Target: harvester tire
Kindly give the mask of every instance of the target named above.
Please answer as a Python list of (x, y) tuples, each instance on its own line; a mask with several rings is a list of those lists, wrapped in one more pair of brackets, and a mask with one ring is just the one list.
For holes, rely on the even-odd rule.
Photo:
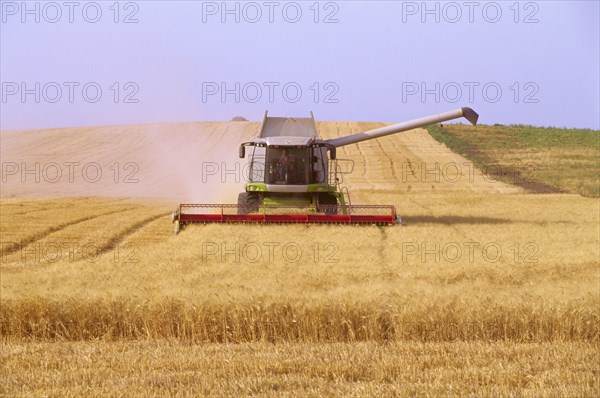
[(333, 194), (327, 193), (319, 193), (317, 198), (319, 207), (323, 205), (324, 212), (327, 214), (337, 214), (337, 207), (338, 203), (337, 198)]
[(258, 211), (260, 206), (261, 201), (259, 196), (257, 193), (241, 192), (238, 197), (238, 214), (248, 214), (253, 213)]

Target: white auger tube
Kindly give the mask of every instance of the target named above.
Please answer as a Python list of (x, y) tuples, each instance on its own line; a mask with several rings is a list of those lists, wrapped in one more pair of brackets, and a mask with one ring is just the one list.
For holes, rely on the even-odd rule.
[(472, 109), (468, 107), (463, 107), (456, 110), (451, 111), (435, 115), (428, 116), (375, 129), (335, 139), (325, 140), (325, 142), (336, 147), (339, 147), (363, 141), (377, 138), (396, 133), (447, 121), (463, 117), (476, 126), (479, 115)]

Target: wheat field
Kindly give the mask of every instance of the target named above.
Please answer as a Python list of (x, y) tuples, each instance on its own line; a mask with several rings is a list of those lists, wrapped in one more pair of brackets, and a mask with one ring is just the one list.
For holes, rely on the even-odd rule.
[[(56, 162), (96, 162), (109, 178), (92, 184), (81, 180), (21, 181), (19, 174), (4, 176), (0, 206), (2, 240), (0, 329), (2, 338), (1, 394), (5, 396), (207, 395), (482, 396), (589, 396), (598, 395), (600, 322), (598, 199), (565, 194), (527, 195), (520, 188), (491, 180), (421, 130), (344, 148), (338, 156), (354, 159), (354, 172), (345, 179), (355, 204), (395, 204), (404, 224), (395, 227), (318, 225), (191, 225), (175, 237), (169, 215), (180, 201), (233, 202), (241, 184), (223, 180), (213, 170), (203, 184), (205, 165), (220, 162), (219, 157), (256, 132), (256, 122), (111, 127), (2, 133), (2, 161), (15, 163)], [(376, 127), (382, 124), (320, 122), (322, 135), (332, 137)], [(113, 164), (136, 163), (138, 183), (127, 185), (113, 182)], [(177, 147), (179, 157), (159, 156), (161, 145), (165, 154)], [(208, 148), (206, 159), (196, 154)]]
[(123, 396), (379, 396), (554, 396), (597, 396), (597, 370), (598, 354), (585, 343), (554, 343), (458, 342), (452, 343), (402, 342), (383, 345), (371, 342), (350, 343), (280, 344), (259, 343), (186, 345), (176, 341), (151, 340), (108, 343), (95, 341), (16, 343), (3, 346), (4, 364), (13, 370), (8, 376), (3, 375), (3, 388), (12, 395), (59, 396), (69, 397), (118, 395)]

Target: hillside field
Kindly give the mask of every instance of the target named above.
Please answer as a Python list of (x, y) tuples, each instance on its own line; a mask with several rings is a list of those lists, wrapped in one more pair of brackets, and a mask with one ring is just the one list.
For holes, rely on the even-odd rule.
[(600, 197), (600, 131), (585, 129), (566, 129), (537, 127), (524, 125), (506, 126), (500, 125), (471, 127), (458, 124), (428, 126), (428, 131), (436, 140), (447, 145), (452, 150), (465, 156), (492, 178), (521, 186), (531, 192), (568, 192), (590, 197)]

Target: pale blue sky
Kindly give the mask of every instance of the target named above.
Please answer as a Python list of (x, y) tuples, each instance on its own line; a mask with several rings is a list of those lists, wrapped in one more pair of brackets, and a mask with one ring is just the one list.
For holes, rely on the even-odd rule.
[[(306, 116), (311, 109), (319, 120), (400, 121), (469, 105), (481, 114), (480, 123), (521, 123), (545, 126), (599, 128), (600, 14), (599, 1), (477, 2), (426, 2), (429, 13), (424, 13), (422, 1), (227, 2), (227, 7), (235, 12), (222, 15), (222, 2), (168, 2), (158, 1), (122, 2), (75, 2), (70, 23), (69, 8), (62, 2), (27, 2), (29, 13), (24, 12), (21, 1), (2, 1), (0, 78), (2, 82), (1, 123), (2, 130), (70, 126), (209, 120), (227, 120), (236, 115), (259, 121), (267, 108), (272, 115)], [(232, 91), (222, 100), (220, 93), (223, 84)], [(97, 86), (103, 91), (96, 104), (92, 102)], [(124, 96), (128, 94), (138, 103), (124, 103)], [(138, 22), (123, 23), (127, 14)], [(87, 98), (81, 91), (87, 83)], [(272, 104), (269, 97), (269, 87), (273, 90)], [(61, 88), (61, 97), (57, 99), (57, 87)], [(23, 96), (23, 88), (31, 92)]]

